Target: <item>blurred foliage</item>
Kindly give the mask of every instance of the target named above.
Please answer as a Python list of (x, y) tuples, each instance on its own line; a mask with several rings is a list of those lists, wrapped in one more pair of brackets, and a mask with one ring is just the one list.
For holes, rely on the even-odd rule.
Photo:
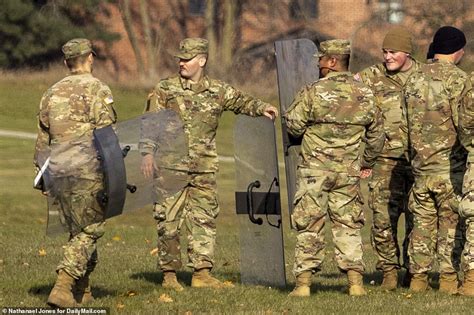
[(85, 37), (95, 41), (109, 42), (118, 39), (120, 35), (109, 32), (96, 16), (100, 15), (106, 17), (108, 13), (103, 0), (86, 0), (82, 1), (64, 0), (3, 0), (0, 12), (0, 38), (2, 45), (0, 52), (0, 68), (17, 69), (27, 66), (37, 68), (47, 66), (50, 62), (59, 60), (62, 56), (60, 47), (68, 40), (77, 37)]

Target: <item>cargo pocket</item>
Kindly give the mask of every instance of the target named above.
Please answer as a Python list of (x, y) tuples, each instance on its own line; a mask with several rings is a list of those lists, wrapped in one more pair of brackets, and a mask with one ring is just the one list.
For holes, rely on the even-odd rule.
[(311, 207), (309, 207), (310, 202), (309, 201), (310, 197), (308, 193), (305, 193), (294, 200), (294, 208), (291, 217), (292, 222), (292, 226), (298, 231), (303, 230), (309, 226), (311, 219), (310, 215)]

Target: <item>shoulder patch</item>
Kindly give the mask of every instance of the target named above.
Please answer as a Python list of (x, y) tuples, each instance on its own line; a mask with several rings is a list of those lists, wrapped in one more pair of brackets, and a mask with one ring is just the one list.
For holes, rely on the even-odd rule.
[(109, 105), (113, 103), (113, 99), (112, 95), (107, 96), (104, 100), (105, 104)]

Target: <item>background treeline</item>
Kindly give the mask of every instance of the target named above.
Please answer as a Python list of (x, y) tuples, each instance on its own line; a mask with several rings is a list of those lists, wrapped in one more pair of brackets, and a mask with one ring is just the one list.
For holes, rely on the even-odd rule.
[(420, 0), (414, 1), (392, 0), (276, 0), (257, 1), (245, 0), (2, 0), (0, 14), (0, 70), (48, 69), (51, 65), (60, 63), (62, 57), (60, 48), (63, 43), (74, 37), (86, 37), (92, 40), (98, 53), (98, 66), (111, 80), (149, 85), (157, 79), (176, 71), (176, 63), (172, 55), (181, 38), (198, 36), (207, 38), (210, 43), (209, 71), (214, 75), (243, 84), (262, 82), (273, 93), (276, 79), (273, 44), (276, 40), (307, 37), (316, 43), (331, 38), (346, 38), (352, 40), (353, 48), (351, 70), (355, 71), (381, 60), (380, 45), (387, 30), (394, 25), (403, 25), (412, 31), (417, 49), (414, 57), (423, 60), (430, 41), (437, 28), (443, 25), (453, 25), (462, 29), (466, 34), (468, 41), (466, 58), (461, 66), (468, 71), (474, 70), (470, 38), (474, 38), (474, 0)]

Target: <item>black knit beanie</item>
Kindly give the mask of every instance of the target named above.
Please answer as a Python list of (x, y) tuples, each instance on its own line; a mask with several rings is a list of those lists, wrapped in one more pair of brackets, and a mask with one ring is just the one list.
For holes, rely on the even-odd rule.
[(466, 43), (466, 38), (463, 32), (455, 27), (449, 26), (444, 26), (437, 30), (434, 36), (433, 41), (433, 54), (443, 54), (447, 55), (455, 52), (464, 47)]

